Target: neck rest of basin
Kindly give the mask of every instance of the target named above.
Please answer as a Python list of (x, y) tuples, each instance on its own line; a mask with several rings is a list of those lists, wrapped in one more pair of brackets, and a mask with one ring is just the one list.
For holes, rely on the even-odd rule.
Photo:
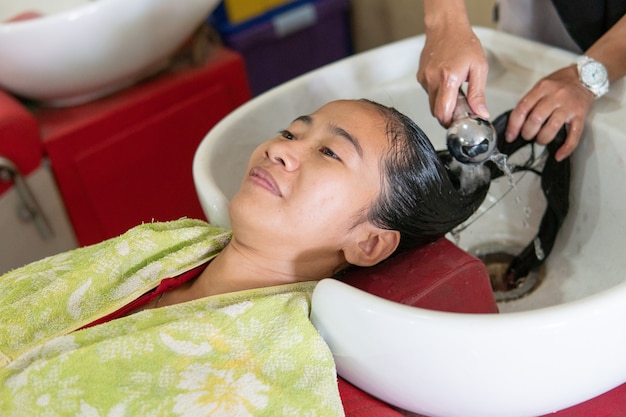
[[(498, 309), (491, 288), (489, 276), (485, 265), (477, 258), (460, 249), (446, 238), (442, 238), (431, 244), (399, 254), (373, 267), (347, 271), (339, 280), (375, 295), (404, 304), (427, 309), (461, 313), (497, 313)], [(403, 414), (359, 389), (343, 379), (339, 377), (339, 390), (347, 417), (401, 417)]]

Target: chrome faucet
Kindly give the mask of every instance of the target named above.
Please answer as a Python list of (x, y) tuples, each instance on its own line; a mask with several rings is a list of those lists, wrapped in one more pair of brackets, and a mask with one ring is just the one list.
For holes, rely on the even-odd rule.
[(460, 162), (466, 164), (478, 164), (487, 161), (491, 156), (496, 148), (496, 139), (497, 137), (495, 129), (490, 121), (484, 119), (472, 112), (462, 88), (459, 88), (459, 92), (455, 109), (453, 115), (453, 121), (447, 131), (446, 138), (447, 147), (451, 155)]

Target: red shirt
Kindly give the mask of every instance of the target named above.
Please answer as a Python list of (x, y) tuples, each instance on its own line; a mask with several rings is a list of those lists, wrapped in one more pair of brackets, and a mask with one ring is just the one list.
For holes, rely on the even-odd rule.
[(100, 318), (81, 328), (82, 329), (90, 327), (123, 317), (135, 310), (152, 302), (163, 294), (176, 288), (188, 281), (189, 281), (197, 277), (203, 272), (207, 265), (206, 263), (175, 277), (163, 279), (155, 289), (144, 294), (139, 298), (114, 312)]

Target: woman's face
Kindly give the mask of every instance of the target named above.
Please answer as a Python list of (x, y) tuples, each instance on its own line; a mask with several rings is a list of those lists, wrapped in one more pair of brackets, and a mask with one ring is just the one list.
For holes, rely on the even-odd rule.
[(310, 249), (312, 255), (320, 248), (340, 248), (357, 224), (367, 221), (367, 213), (381, 191), (382, 178), (380, 162), (389, 145), (386, 133), (387, 123), (381, 112), (372, 104), (358, 101), (335, 101), (324, 106), (310, 115), (298, 117), (276, 137), (262, 144), (254, 151), (249, 161), (248, 170), (240, 189), (231, 202), (230, 212), (234, 233), (239, 238), (258, 236), (271, 245), (292, 247), (300, 251)]

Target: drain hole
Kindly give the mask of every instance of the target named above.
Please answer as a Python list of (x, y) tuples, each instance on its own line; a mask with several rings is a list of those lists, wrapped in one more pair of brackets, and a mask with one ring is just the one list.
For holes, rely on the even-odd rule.
[(519, 278), (514, 288), (509, 288), (506, 278), (506, 272), (511, 262), (517, 254), (521, 252), (522, 248), (517, 248), (509, 246), (497, 245), (487, 245), (469, 251), (475, 256), (481, 260), (486, 266), (490, 279), (495, 298), (497, 302), (504, 302), (518, 299), (529, 294), (536, 289), (543, 280), (545, 273), (545, 268), (542, 266), (534, 270), (531, 270), (527, 276)]

